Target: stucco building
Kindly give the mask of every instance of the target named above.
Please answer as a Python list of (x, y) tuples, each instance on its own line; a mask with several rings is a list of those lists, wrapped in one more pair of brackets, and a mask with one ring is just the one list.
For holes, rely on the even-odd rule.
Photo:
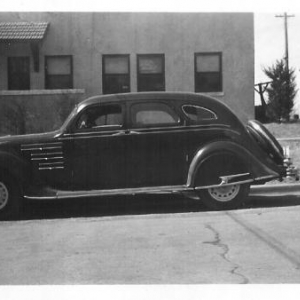
[(78, 94), (82, 98), (97, 94), (148, 91), (182, 91), (206, 93), (220, 99), (226, 103), (243, 119), (254, 118), (254, 22), (252, 13), (74, 13), (15, 13), (0, 13), (0, 97), (31, 95), (41, 98), (62, 93)]

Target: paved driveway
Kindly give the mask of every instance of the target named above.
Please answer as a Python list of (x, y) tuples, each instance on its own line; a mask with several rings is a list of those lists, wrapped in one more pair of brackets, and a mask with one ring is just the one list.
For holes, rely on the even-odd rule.
[(214, 212), (208, 211), (202, 206), (175, 196), (162, 197), (154, 196), (142, 198), (125, 198), (113, 199), (98, 206), (92, 203), (73, 202), (73, 206), (68, 203), (30, 204), (29, 208), (33, 211), (23, 220), (7, 222), (0, 222), (0, 284), (165, 284), (248, 283), (300, 283), (300, 228), (299, 224), (300, 200), (299, 196), (271, 197), (252, 197), (247, 207), (236, 211)]

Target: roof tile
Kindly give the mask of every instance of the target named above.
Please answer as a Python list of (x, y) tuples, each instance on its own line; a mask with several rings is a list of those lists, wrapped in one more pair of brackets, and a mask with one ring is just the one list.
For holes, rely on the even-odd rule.
[(0, 22), (0, 40), (36, 40), (43, 39), (49, 23), (45, 22)]

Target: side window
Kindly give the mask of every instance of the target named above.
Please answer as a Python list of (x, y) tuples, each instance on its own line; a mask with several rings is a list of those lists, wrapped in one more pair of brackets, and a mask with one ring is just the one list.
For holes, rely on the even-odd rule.
[(132, 106), (131, 109), (131, 122), (134, 127), (145, 127), (163, 125), (161, 126), (166, 126), (170, 125), (171, 126), (179, 124), (180, 120), (179, 116), (176, 113), (172, 108), (167, 105), (163, 103), (140, 103)]
[(80, 130), (93, 129), (111, 127), (120, 127), (123, 125), (123, 121), (122, 106), (114, 104), (108, 105), (101, 105), (93, 106), (88, 108), (83, 112), (79, 118), (76, 123), (76, 130)]
[(212, 111), (206, 108), (194, 105), (184, 105), (182, 108), (185, 114), (191, 121), (195, 122), (199, 122), (204, 121), (217, 119), (217, 115)]

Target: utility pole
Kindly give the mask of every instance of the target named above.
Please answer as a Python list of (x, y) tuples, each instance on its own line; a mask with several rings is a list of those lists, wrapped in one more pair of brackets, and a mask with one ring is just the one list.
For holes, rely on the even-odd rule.
[[(295, 16), (293, 15), (288, 15), (286, 12), (282, 15), (276, 15), (276, 17), (284, 18), (284, 22), (285, 40), (285, 61), (286, 77), (287, 75), (285, 88), (286, 94), (286, 99), (281, 99), (289, 102), (290, 98), (289, 92), (290, 84), (290, 79), (289, 62), (289, 58), (288, 39), (288, 18), (293, 17)], [(289, 120), (289, 115), (287, 117)]]
[(293, 15), (288, 15), (286, 12), (282, 15), (276, 15), (276, 17), (284, 18), (284, 22), (285, 40), (285, 55), (286, 69), (288, 72), (289, 68), (289, 59), (288, 42), (288, 18), (293, 17), (295, 16)]

